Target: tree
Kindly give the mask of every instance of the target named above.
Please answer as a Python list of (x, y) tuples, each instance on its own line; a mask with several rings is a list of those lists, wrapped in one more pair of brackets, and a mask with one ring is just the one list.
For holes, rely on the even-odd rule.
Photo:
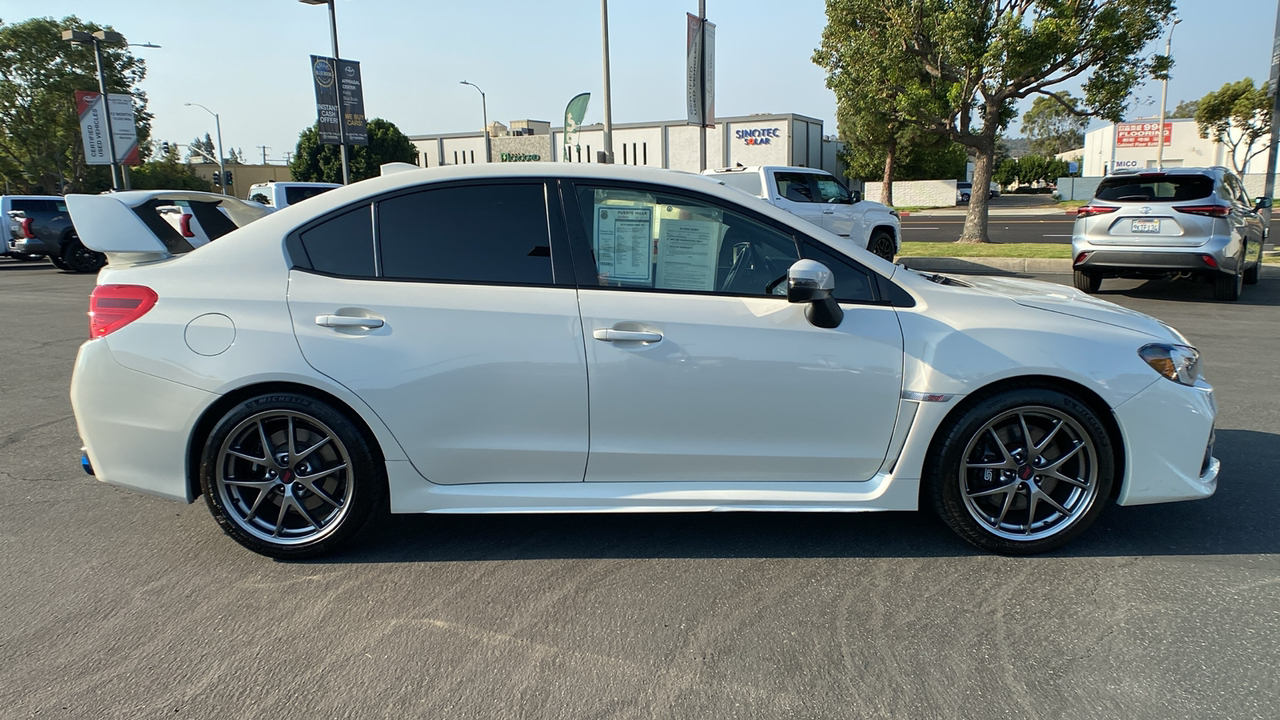
[(1177, 105), (1171, 112), (1167, 113), (1167, 117), (1172, 118), (1194, 118), (1196, 114), (1200, 101), (1198, 100), (1192, 100), (1190, 101), (1180, 101)]
[(210, 182), (197, 176), (189, 164), (178, 163), (176, 149), (168, 156), (159, 160), (149, 161), (131, 171), (131, 184), (134, 189), (164, 189), (193, 190), (211, 192), (213, 188)]
[[(97, 92), (98, 86), (93, 47), (72, 44), (61, 39), (61, 31), (69, 29), (93, 32), (112, 29), (71, 16), (58, 21), (51, 18), (35, 18), (11, 25), (0, 24), (0, 172), (10, 191), (28, 193), (96, 192), (110, 187), (110, 172), (108, 166), (88, 166), (85, 160), (74, 96), (76, 90)], [(140, 151), (144, 159), (149, 150), (150, 122), (145, 93), (136, 88), (146, 75), (144, 61), (131, 55), (126, 46), (106, 45), (102, 46), (107, 92), (133, 95)]]
[(233, 164), (246, 164), (242, 149), (230, 148), (225, 162)]
[(1067, 92), (1036, 97), (1030, 109), (1022, 117), (1022, 130), (1029, 140), (1030, 150), (1034, 154), (1050, 156), (1083, 147), (1087, 118), (1079, 114), (1079, 100)]
[(1003, 187), (1015, 184), (1019, 178), (1019, 160), (1012, 158), (1004, 158), (995, 168), (992, 175), (993, 180), (999, 185)]
[(192, 140), (188, 147), (187, 162), (215, 162), (218, 157), (217, 150), (213, 141), (210, 135), (206, 133), (203, 139), (197, 137)]
[(1270, 135), (1272, 102), (1267, 95), (1268, 82), (1255, 89), (1252, 78), (1245, 78), (1237, 82), (1224, 84), (1219, 90), (1209, 93), (1199, 100), (1195, 117), (1202, 138), (1213, 138), (1222, 143), (1229, 149), (1228, 157), (1235, 172), (1240, 175), (1252, 159), (1268, 149), (1268, 144), (1258, 145), (1258, 141)]
[[(393, 162), (414, 163), (417, 151), (413, 143), (392, 122), (379, 118), (368, 121), (367, 130), (369, 144), (362, 146), (350, 146), (348, 150), (350, 177), (353, 182), (378, 176), (382, 164)], [(319, 141), (318, 128), (314, 124), (301, 133), (290, 167), (294, 179), (299, 181), (342, 182), (340, 151), (336, 145), (322, 145)]]
[[(1119, 121), (1126, 110), (1126, 99), (1140, 78), (1169, 69), (1168, 57), (1143, 55), (1146, 44), (1157, 37), (1174, 4), (1168, 0), (827, 0), (828, 22), (816, 60), (826, 68), (839, 102), (851, 93), (864, 92), (872, 96), (867, 102), (891, 102), (907, 123), (947, 137), (967, 148), (975, 159), (974, 186), (985, 187), (991, 178), (997, 136), (1015, 116), (1015, 102), (1036, 95), (1056, 98), (1054, 86), (1082, 82), (1084, 95), (1073, 114)], [(988, 203), (985, 193), (974, 193), (960, 240), (970, 242), (987, 242)], [(892, 72), (887, 72), (879, 54), (893, 55)], [(839, 57), (839, 65), (822, 62), (829, 57)]]
[[(845, 142), (839, 157), (847, 166), (846, 175), (862, 180), (907, 180), (959, 178), (964, 176), (968, 156), (962, 147), (946, 138), (911, 128), (903, 129), (890, 145), (877, 143), (874, 127), (870, 132), (862, 133), (856, 122), (842, 112), (838, 116), (841, 139)], [(882, 194), (882, 201), (892, 205), (892, 199)], [(887, 159), (891, 150), (895, 156), (891, 162)]]

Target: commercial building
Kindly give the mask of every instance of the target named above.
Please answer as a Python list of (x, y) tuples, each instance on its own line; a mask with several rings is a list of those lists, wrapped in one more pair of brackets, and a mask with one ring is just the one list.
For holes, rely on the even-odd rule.
[[(823, 135), (823, 121), (801, 115), (788, 113), (721, 118), (715, 127), (707, 129), (707, 167), (721, 167), (735, 165), (785, 165), (820, 168), (841, 176), (844, 170), (835, 154), (841, 143)], [(603, 125), (580, 126), (573, 148), (564, 148), (564, 129), (544, 121), (525, 120), (511, 122), (508, 129), (496, 122), (489, 124), (492, 162), (598, 162), (597, 154), (604, 149)], [(612, 135), (615, 163), (697, 172), (699, 168), (699, 129), (682, 121), (613, 124)], [(484, 135), (478, 131), (469, 133), (410, 135), (410, 140), (419, 148), (419, 164), (425, 167), (476, 163), (485, 161)]]
[[(1107, 125), (1086, 133), (1082, 172), (1084, 176), (1102, 176), (1115, 169), (1143, 169), (1157, 167), (1159, 148), (1159, 119), (1139, 119), (1117, 125)], [(1164, 126), (1163, 166), (1168, 167), (1232, 166), (1229, 147), (1213, 139), (1201, 138), (1197, 123), (1191, 118), (1166, 119)], [(1264, 151), (1245, 166), (1242, 171), (1249, 174), (1265, 172), (1266, 155)], [(1243, 164), (1245, 159), (1242, 151), (1237, 159)], [(1258, 141), (1266, 147), (1266, 139)]]

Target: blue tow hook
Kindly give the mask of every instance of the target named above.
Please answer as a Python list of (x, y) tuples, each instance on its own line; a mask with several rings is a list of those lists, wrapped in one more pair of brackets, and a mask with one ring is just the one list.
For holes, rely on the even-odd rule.
[(86, 453), (82, 452), (81, 464), (82, 468), (88, 475), (93, 476), (95, 474), (89, 459)]

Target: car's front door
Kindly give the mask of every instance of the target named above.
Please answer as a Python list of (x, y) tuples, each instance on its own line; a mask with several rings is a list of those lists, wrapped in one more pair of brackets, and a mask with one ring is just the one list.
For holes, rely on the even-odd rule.
[(425, 186), (360, 205), (303, 228), (288, 239), (295, 266), (290, 276), (289, 305), (299, 346), (311, 366), (355, 392), (387, 424), (419, 472), (430, 481), (443, 484), (495, 482), (582, 482), (587, 456), (587, 386), (583, 339), (576, 295), (560, 222), (549, 223), (544, 182), (536, 181)]
[(846, 305), (842, 326), (828, 330), (810, 325), (802, 305), (789, 304), (784, 295), (786, 270), (800, 256), (793, 233), (733, 204), (656, 186), (580, 184), (565, 191), (587, 351), (591, 434), (588, 482), (709, 481), (863, 481), (872, 478), (885, 458), (899, 403), (903, 354), (901, 329), (893, 308), (878, 302), (872, 278), (865, 274), (846, 283), (844, 296), (862, 301)]
[(814, 173), (809, 175), (813, 179), (815, 196), (823, 205), (823, 228), (842, 237), (849, 237), (866, 246), (867, 232), (863, 220), (863, 208), (852, 202), (852, 197), (848, 190), (831, 175)]
[(817, 200), (810, 174), (801, 172), (769, 170), (769, 191), (775, 205), (819, 226), (823, 226), (823, 205)]

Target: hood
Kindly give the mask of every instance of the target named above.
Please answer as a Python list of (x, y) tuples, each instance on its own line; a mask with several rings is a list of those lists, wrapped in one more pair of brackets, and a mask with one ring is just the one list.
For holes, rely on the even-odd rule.
[(1089, 295), (1074, 288), (1058, 284), (1032, 280), (983, 276), (965, 276), (954, 280), (972, 288), (1005, 297), (1022, 306), (1099, 322), (1151, 336), (1159, 340), (1188, 344), (1185, 338), (1173, 328), (1153, 317)]

